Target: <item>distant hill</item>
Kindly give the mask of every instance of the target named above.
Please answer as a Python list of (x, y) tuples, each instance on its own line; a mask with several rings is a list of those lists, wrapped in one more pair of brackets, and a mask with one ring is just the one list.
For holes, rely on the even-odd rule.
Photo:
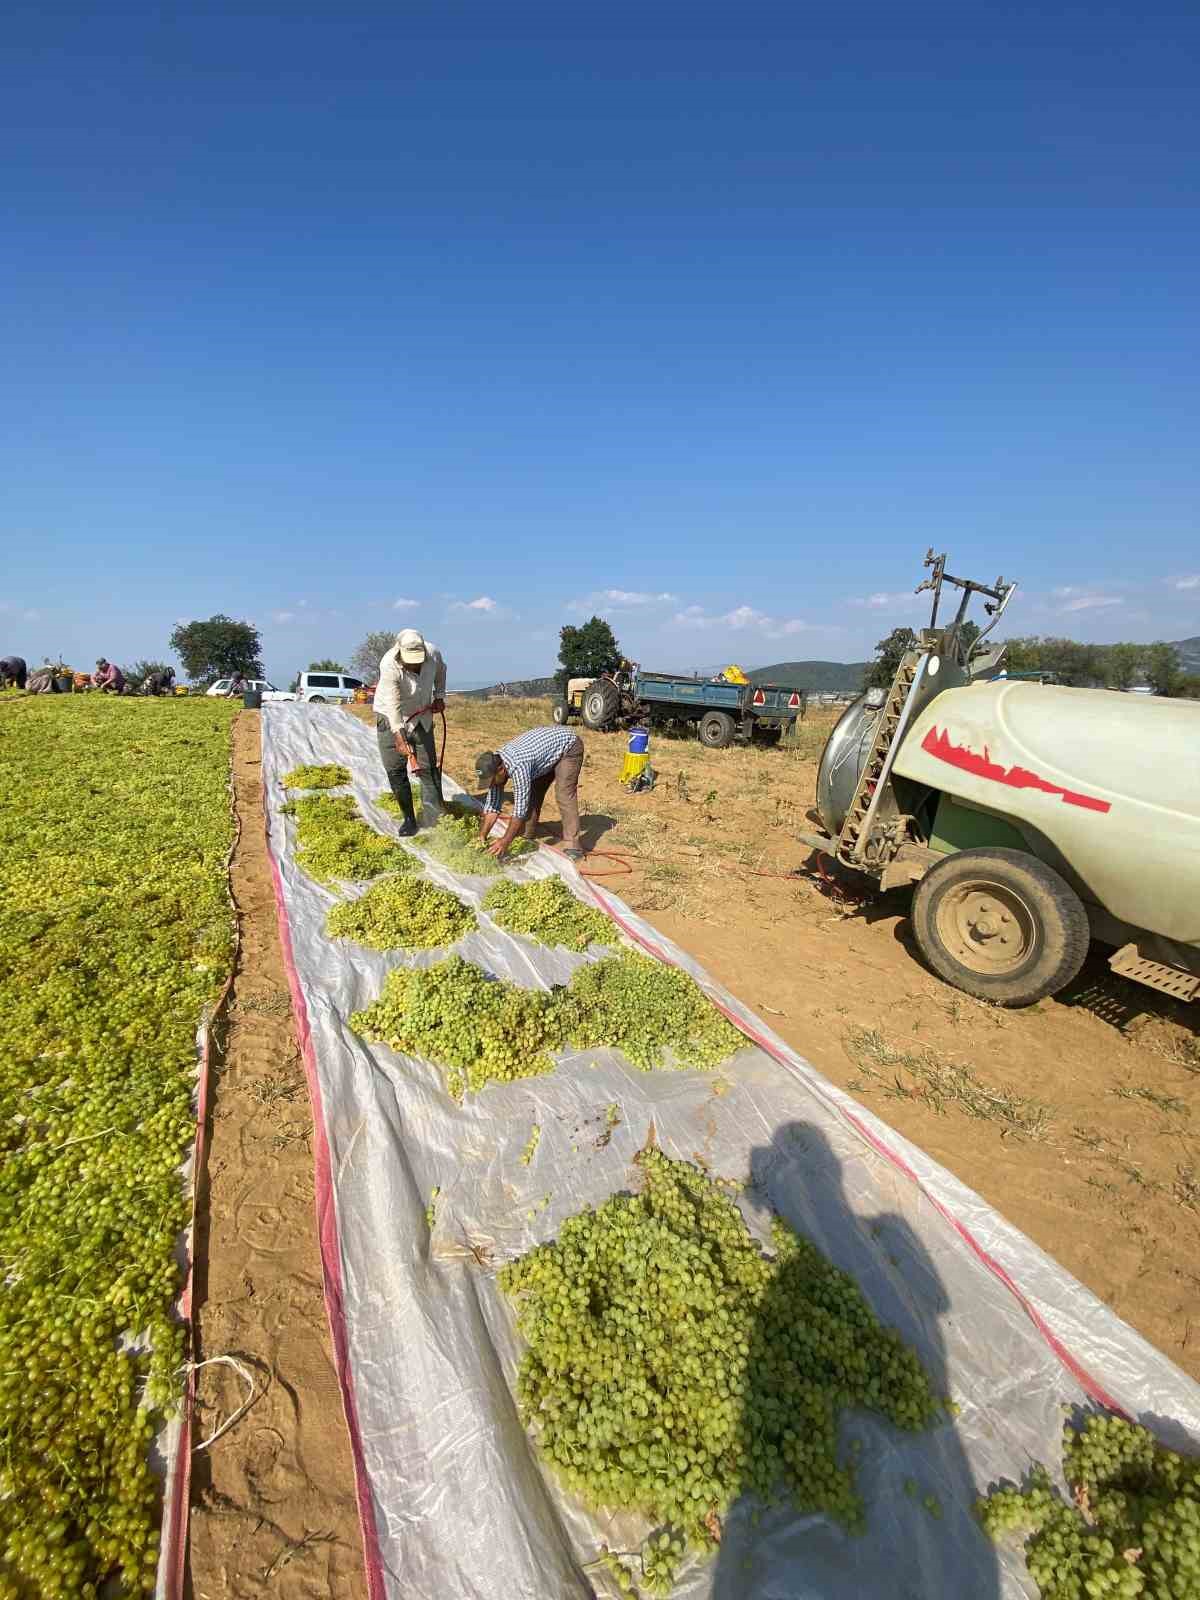
[(768, 683), (773, 682), (794, 686), (810, 692), (850, 692), (860, 690), (867, 666), (866, 662), (848, 663), (809, 660), (780, 663), (750, 670), (747, 675), (754, 682)]
[(1172, 642), (1174, 648), (1178, 653), (1183, 671), (1189, 674), (1195, 674), (1200, 673), (1200, 635), (1186, 639)]
[(526, 680), (510, 680), (504, 683), (484, 687), (452, 692), (461, 693), (464, 697), (485, 699), (504, 695), (522, 698), (544, 698), (554, 693), (555, 681), (552, 676)]

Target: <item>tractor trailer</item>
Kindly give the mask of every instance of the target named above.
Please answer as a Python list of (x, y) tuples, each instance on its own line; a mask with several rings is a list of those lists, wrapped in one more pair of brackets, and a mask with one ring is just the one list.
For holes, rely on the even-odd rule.
[[(1183, 1001), (1200, 997), (1200, 703), (1007, 679), (1003, 649), (985, 645), (1017, 586), (1000, 579), (990, 586), (951, 576), (931, 550), (924, 563), (933, 571), (916, 592), (932, 591), (932, 616), (886, 689), (872, 689), (849, 707), (834, 727), (821, 758), (814, 813), (821, 831), (801, 834), (801, 841), (876, 879), (884, 889), (913, 884), (911, 928), (922, 955), (938, 976), (968, 993), (1004, 1006), (1028, 1006), (1074, 979), (1093, 939), (1113, 948), (1112, 969)], [(963, 627), (972, 595), (982, 595), (990, 622), (969, 645)], [(943, 588), (962, 591), (956, 614), (946, 627), (937, 625)]]

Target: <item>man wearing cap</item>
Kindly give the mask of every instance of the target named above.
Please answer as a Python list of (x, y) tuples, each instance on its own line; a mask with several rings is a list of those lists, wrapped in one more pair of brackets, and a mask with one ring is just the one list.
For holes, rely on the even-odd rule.
[(415, 757), (420, 780), (422, 803), (422, 826), (432, 826), (444, 812), (440, 773), (437, 763), (433, 731), (433, 715), (444, 711), (446, 665), (438, 648), (414, 629), (406, 629), (398, 634), (395, 646), (383, 656), (373, 702), (379, 751), (394, 796), (405, 818), (399, 832), (404, 838), (418, 831), (407, 767), (410, 757)]
[(504, 786), (511, 781), (513, 793), (513, 812), (503, 835), (488, 843), (490, 853), (502, 857), (522, 828), (526, 839), (534, 839), (543, 803), (553, 779), (562, 822), (564, 855), (573, 860), (582, 859), (579, 834), (578, 785), (585, 749), (579, 737), (565, 726), (549, 725), (528, 730), (496, 751), (482, 751), (475, 761), (478, 783), (488, 786), (481, 823), (481, 836), (486, 843), (491, 829), (500, 818)]

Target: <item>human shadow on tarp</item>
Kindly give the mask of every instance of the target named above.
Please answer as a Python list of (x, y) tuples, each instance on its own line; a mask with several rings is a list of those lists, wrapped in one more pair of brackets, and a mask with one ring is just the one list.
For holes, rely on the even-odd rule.
[[(941, 1410), (932, 1425), (915, 1433), (896, 1426), (875, 1411), (843, 1410), (838, 1427), (838, 1462), (854, 1464), (855, 1485), (865, 1507), (866, 1531), (853, 1535), (827, 1515), (797, 1510), (784, 1490), (773, 1509), (747, 1493), (732, 1507), (725, 1523), (712, 1584), (712, 1600), (1000, 1600), (1002, 1589), (997, 1555), (976, 1521), (973, 1509), (978, 1493), (957, 1425)], [(882, 1325), (895, 1329), (919, 1357), (935, 1397), (950, 1393), (942, 1319), (950, 1310), (947, 1294), (929, 1252), (904, 1217), (894, 1214), (859, 1216), (844, 1194), (842, 1165), (823, 1131), (809, 1123), (788, 1123), (751, 1156), (751, 1182), (745, 1197), (751, 1210), (775, 1212), (856, 1282)], [(754, 1347), (774, 1347), (792, 1315), (787, 1306), (787, 1267), (761, 1308), (751, 1346), (749, 1398), (759, 1412), (773, 1400), (761, 1361), (755, 1364)]]

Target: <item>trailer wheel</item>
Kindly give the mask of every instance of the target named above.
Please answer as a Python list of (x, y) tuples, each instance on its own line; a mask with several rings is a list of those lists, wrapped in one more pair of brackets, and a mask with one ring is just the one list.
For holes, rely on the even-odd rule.
[(710, 711), (701, 718), (698, 731), (700, 740), (705, 746), (715, 749), (727, 748), (733, 741), (735, 730), (734, 720), (726, 713), (718, 711)]
[(570, 719), (570, 707), (568, 702), (564, 697), (553, 702), (552, 715), (555, 724), (566, 725)]
[(620, 693), (616, 685), (609, 680), (597, 680), (584, 694), (581, 713), (584, 724), (590, 729), (601, 730), (615, 717), (620, 701)]
[(1086, 912), (1077, 894), (1057, 872), (1032, 855), (1009, 849), (990, 847), (955, 852), (930, 869), (918, 884), (912, 900), (911, 927), (920, 952), (937, 975), (968, 994), (1008, 1007), (1024, 1007), (1062, 989), (1078, 972), (1088, 951), (1090, 932)]

